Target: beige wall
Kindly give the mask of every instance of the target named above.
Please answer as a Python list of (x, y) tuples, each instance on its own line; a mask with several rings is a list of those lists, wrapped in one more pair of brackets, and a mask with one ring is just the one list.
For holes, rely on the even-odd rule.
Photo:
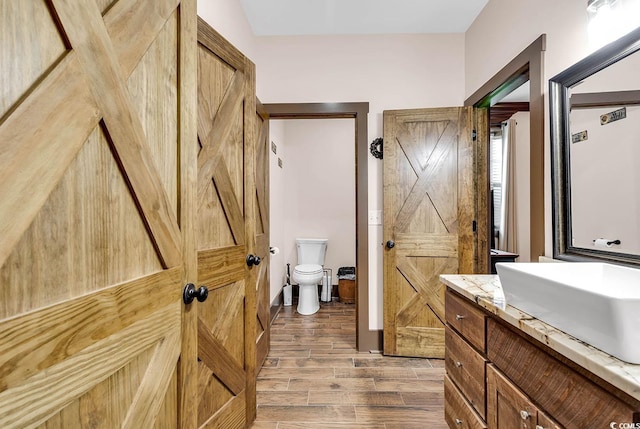
[[(287, 158), (287, 148), (285, 143), (284, 126), (284, 121), (278, 121), (274, 120), (269, 123), (270, 142), (276, 143), (276, 155), (270, 149), (269, 154), (270, 161), (269, 166), (269, 175), (270, 179), (269, 190), (270, 245), (279, 249), (281, 251), (276, 255), (270, 255), (270, 302), (274, 302), (281, 290), (282, 286), (286, 284), (286, 262), (292, 262), (285, 259), (285, 212), (286, 208), (285, 179), (286, 166), (284, 162)], [(283, 160), (283, 165), (281, 169), (278, 164), (278, 158)]]
[(255, 38), (244, 12), (243, 8), (239, 0), (197, 0), (197, 14), (246, 56), (253, 60), (255, 53)]
[(516, 181), (515, 188), (517, 231), (517, 253), (521, 256), (516, 260), (519, 262), (531, 262), (530, 249), (530, 172), (530, 158), (529, 154), (530, 146), (530, 123), (529, 112), (518, 112), (511, 117), (516, 121), (516, 127), (515, 179)]
[[(550, 163), (549, 149), (550, 145), (548, 114), (548, 79), (554, 76), (591, 53), (593, 49), (589, 44), (587, 26), (586, 2), (582, 0), (539, 0), (535, 1), (521, 0), (491, 0), (465, 34), (465, 93), (467, 97), (474, 93), (483, 84), (543, 33), (547, 35), (546, 51), (544, 56), (545, 82), (544, 87), (545, 94), (545, 256), (552, 256), (551, 186), (549, 169)], [(505, 27), (514, 30), (506, 34)]]
[[(368, 142), (382, 135), (382, 111), (391, 109), (452, 106), (463, 104), (464, 83), (464, 35), (428, 35), (267, 37), (257, 38), (258, 54), (255, 59), (257, 66), (258, 92), (262, 101), (267, 103), (288, 102), (370, 102)], [(369, 225), (369, 272), (370, 328), (382, 329), (382, 225)], [(382, 161), (369, 156), (368, 162), (369, 178), (369, 210), (382, 210)]]
[[(271, 214), (273, 218), (271, 243), (281, 249), (281, 267), (274, 262), (271, 275), (273, 300), (281, 288), (286, 263), (291, 263), (291, 272), (297, 263), (296, 237), (329, 239), (324, 266), (333, 270), (333, 283), (337, 284), (337, 269), (342, 266), (354, 266), (356, 253), (355, 236), (355, 130), (353, 119), (321, 119), (307, 120), (298, 119), (294, 120), (273, 120), (274, 127), (270, 139), (277, 144), (278, 155), (271, 154), (272, 177)], [(284, 161), (282, 170), (276, 165), (278, 156)]]
[(637, 139), (640, 134), (640, 106), (627, 106), (627, 118), (604, 125), (600, 125), (600, 115), (616, 110), (622, 106), (610, 106), (603, 108), (573, 109), (571, 113), (571, 132), (588, 131), (588, 140), (571, 145), (571, 163), (572, 179), (571, 183), (572, 203), (572, 237), (574, 246), (584, 248), (594, 248), (593, 239), (603, 238), (612, 240), (621, 239), (621, 245), (603, 249), (611, 251), (636, 254), (640, 253), (640, 226), (637, 221), (640, 210), (640, 197), (637, 191), (631, 193), (630, 183), (636, 187), (640, 180), (640, 173), (637, 167), (637, 161), (640, 157), (640, 146)]
[[(430, 35), (259, 37), (253, 37), (239, 2), (235, 0), (217, 0), (214, 5), (210, 1), (199, 0), (198, 13), (256, 63), (258, 96), (264, 103), (287, 102), (370, 102), (368, 141), (382, 135), (382, 111), (388, 109), (450, 106), (459, 105), (542, 33), (547, 33), (547, 50), (545, 56), (545, 81), (590, 53), (587, 32), (586, 2), (582, 0), (490, 0), (480, 15), (465, 34)], [(380, 226), (369, 225), (370, 329), (382, 329), (382, 230)], [(376, 211), (382, 209), (381, 162), (369, 156), (369, 208)], [(550, 192), (548, 119), (546, 119), (545, 144), (545, 195), (546, 255), (552, 255)]]

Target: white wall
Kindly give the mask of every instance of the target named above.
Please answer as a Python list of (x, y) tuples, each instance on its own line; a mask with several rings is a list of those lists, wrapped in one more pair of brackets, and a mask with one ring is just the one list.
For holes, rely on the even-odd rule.
[[(547, 35), (544, 58), (545, 82), (543, 86), (545, 93), (545, 175), (545, 256), (552, 256), (551, 188), (550, 180), (550, 158), (549, 154), (550, 140), (548, 117), (548, 93), (547, 80), (588, 55), (593, 49), (588, 42), (586, 0), (539, 0), (535, 1), (521, 0), (490, 0), (481, 13), (465, 34), (465, 93), (467, 98), (543, 33)], [(505, 28), (514, 29), (506, 34)]]
[[(297, 262), (296, 238), (328, 238), (329, 242), (324, 266), (333, 270), (333, 283), (337, 285), (337, 268), (344, 266), (355, 266), (356, 247), (355, 242), (355, 128), (354, 119), (319, 119), (309, 120), (298, 119), (294, 120), (270, 120), (270, 140), (277, 145), (277, 155), (270, 151), (270, 187), (271, 245), (280, 248), (280, 253), (271, 257), (271, 283), (270, 300), (275, 304), (286, 278), (286, 264), (290, 263), (291, 274)], [(282, 159), (282, 168), (278, 166), (278, 158)]]
[[(543, 33), (547, 33), (547, 49), (545, 55), (545, 81), (590, 53), (587, 31), (586, 1), (582, 0), (490, 0), (480, 15), (465, 34), (429, 35), (253, 37), (239, 2), (235, 0), (216, 0), (213, 4), (208, 1), (199, 0), (198, 13), (256, 63), (258, 96), (263, 103), (288, 102), (370, 102), (368, 141), (382, 135), (382, 111), (386, 109), (452, 106), (461, 104), (483, 84)], [(369, 226), (370, 329), (382, 329), (382, 229), (378, 226)], [(546, 115), (545, 148), (545, 199), (546, 255), (552, 255), (548, 115)], [(376, 211), (382, 208), (381, 161), (369, 157), (369, 208)]]
[(197, 14), (226, 39), (244, 54), (244, 55), (253, 60), (255, 53), (255, 39), (241, 4), (240, 0), (197, 0)]
[[(270, 179), (269, 192), (270, 245), (279, 248), (280, 254), (270, 256), (270, 302), (275, 304), (280, 303), (276, 299), (286, 281), (285, 236), (285, 212), (286, 208), (285, 179), (285, 170), (286, 148), (284, 132), (284, 121), (270, 121), (269, 125), (270, 141), (276, 144), (276, 155), (270, 149), (269, 154), (269, 175)], [(278, 158), (283, 159), (283, 166), (281, 169), (278, 164)]]
[(640, 157), (640, 147), (637, 136), (640, 135), (640, 106), (627, 106), (627, 118), (604, 125), (600, 125), (600, 115), (615, 111), (622, 106), (611, 106), (603, 108), (572, 109), (571, 114), (571, 132), (588, 131), (588, 140), (570, 145), (571, 170), (572, 222), (572, 238), (574, 246), (584, 248), (594, 248), (593, 240), (598, 238), (617, 239), (621, 240), (621, 245), (603, 249), (609, 251), (636, 254), (640, 253), (640, 226), (637, 220), (640, 213), (640, 197), (637, 192), (630, 192), (629, 184), (637, 185), (640, 181), (640, 172), (637, 167), (637, 161)]
[(356, 250), (355, 237), (356, 209), (355, 190), (355, 125), (353, 119), (317, 119), (309, 120), (298, 119), (272, 122), (284, 122), (284, 136), (287, 156), (284, 162), (284, 188), (285, 192), (284, 211), (284, 237), (283, 250), (285, 261), (291, 263), (291, 270), (297, 263), (297, 249), (295, 245), (295, 238), (325, 238), (329, 239), (324, 266), (333, 270), (333, 283), (337, 284), (337, 269), (342, 266), (355, 266)]
[[(464, 34), (447, 35), (324, 36), (280, 37), (257, 37), (257, 54), (256, 58), (258, 95), (263, 103), (306, 102), (369, 102), (370, 110), (368, 117), (368, 142), (382, 135), (382, 111), (391, 109), (452, 106), (462, 105), (464, 98)], [(369, 225), (369, 273), (370, 329), (382, 329), (382, 226)], [(369, 210), (382, 210), (382, 162), (370, 156), (368, 160), (369, 182)]]
[(529, 112), (517, 112), (511, 117), (516, 121), (515, 142), (516, 140), (515, 159), (515, 184), (517, 244), (518, 262), (531, 262), (530, 249), (530, 157), (529, 153), (530, 149), (530, 117)]

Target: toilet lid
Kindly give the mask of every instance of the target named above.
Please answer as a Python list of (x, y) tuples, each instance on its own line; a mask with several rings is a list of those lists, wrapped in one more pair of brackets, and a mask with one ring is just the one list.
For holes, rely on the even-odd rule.
[(322, 272), (323, 270), (321, 265), (315, 264), (301, 264), (303, 265), (298, 265), (294, 268), (294, 272), (297, 272), (303, 274), (317, 274)]

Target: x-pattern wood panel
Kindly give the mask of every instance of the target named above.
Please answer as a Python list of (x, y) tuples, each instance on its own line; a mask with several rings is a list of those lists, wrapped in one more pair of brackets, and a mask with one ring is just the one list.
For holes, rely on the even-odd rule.
[(256, 191), (259, 215), (262, 227), (262, 231), (267, 232), (266, 228), (268, 224), (268, 212), (266, 206), (266, 195), (267, 193), (265, 180), (262, 179), (266, 177), (265, 170), (268, 160), (268, 138), (267, 134), (268, 120), (265, 120), (260, 127), (258, 140), (256, 168)]
[(226, 286), (224, 291), (225, 295), (221, 304), (220, 308), (214, 309), (208, 313), (208, 316), (214, 316), (211, 325), (211, 332), (224, 343), (233, 342), (237, 339), (228, 337), (233, 325), (238, 319), (242, 319), (244, 307), (244, 282), (232, 283)]
[[(103, 20), (99, 11), (93, 1), (86, 4), (63, 0), (55, 0), (52, 4), (72, 48), (56, 66), (32, 91), (0, 127), (0, 141), (13, 143), (4, 147), (0, 159), (4, 179), (0, 185), (0, 231), (4, 242), (0, 250), (0, 265), (4, 262), (95, 126), (104, 119), (119, 159), (161, 259), (167, 268), (181, 263), (179, 232), (176, 219), (149, 153), (140, 122), (133, 113), (124, 82), (153, 40), (150, 33), (138, 40), (120, 38), (115, 48), (109, 36), (110, 32), (117, 35), (132, 34), (132, 25), (138, 25), (140, 12), (149, 20), (149, 28), (161, 27), (175, 9), (176, 1), (144, 2), (137, 14), (128, 14), (130, 9), (137, 10), (139, 2), (123, 1), (116, 3)], [(95, 52), (88, 42), (96, 43), (101, 48)], [(51, 123), (62, 123), (64, 127), (46, 127)], [(116, 28), (107, 28), (105, 23), (111, 23)], [(55, 159), (55, 163), (41, 161)]]
[(384, 200), (385, 222), (385, 240), (393, 240), (395, 245), (385, 249), (385, 279), (384, 350), (387, 355), (442, 357), (444, 352), (444, 306), (439, 274), (458, 272), (460, 262), (461, 234), (465, 233), (467, 225), (460, 226), (460, 215), (461, 201), (466, 204), (468, 189), (465, 179), (468, 158), (474, 155), (465, 151), (471, 135), (468, 125), (469, 114), (466, 108), (438, 108), (389, 111), (384, 112), (385, 140), (390, 142), (384, 161)]
[[(234, 123), (232, 119), (242, 112), (244, 96), (244, 74), (240, 71), (236, 71), (220, 105), (212, 121), (205, 121), (201, 119), (198, 122), (198, 137), (202, 148), (198, 157), (198, 200), (204, 202), (207, 188), (213, 180), (219, 195), (220, 200), (236, 244), (245, 244), (244, 214), (233, 189), (231, 176), (227, 167), (223, 161), (221, 154), (222, 142), (227, 141), (231, 134)], [(199, 94), (198, 113), (200, 117), (208, 117), (207, 94)]]
[[(106, 289), (69, 302), (65, 302), (3, 323), (3, 334), (0, 338), (0, 350), (4, 350), (0, 357), (0, 390), (16, 387), (25, 379), (42, 370), (58, 364), (69, 356), (106, 338), (132, 323), (135, 319), (148, 317), (151, 313), (176, 301), (171, 292), (180, 278), (180, 270), (175, 268)], [(140, 296), (156, 296), (152, 303), (140, 299)]]
[(213, 372), (225, 385), (234, 395), (238, 395), (245, 387), (245, 379), (246, 375), (243, 367), (238, 364), (228, 352), (224, 345), (212, 333), (201, 319), (198, 324), (198, 356)]
[[(154, 392), (150, 385), (159, 385), (167, 386), (180, 351), (180, 305), (176, 302), (163, 309), (152, 313), (149, 317), (135, 322), (126, 328), (73, 354), (41, 371), (35, 372), (21, 383), (0, 392), (0, 427), (23, 427), (40, 424), (67, 404), (76, 399), (129, 362), (131, 358), (154, 346), (158, 345), (144, 379), (137, 393), (137, 400), (131, 404), (128, 420), (133, 424), (127, 427), (148, 427), (148, 425), (138, 426), (140, 417), (138, 412), (142, 411), (143, 421), (152, 422), (158, 410), (151, 402), (156, 394), (165, 392)], [(102, 322), (97, 315), (90, 322), (97, 327), (102, 326)], [(39, 353), (35, 351), (28, 355), (33, 356)]]
[(430, 273), (426, 276), (411, 262), (406, 258), (401, 258), (398, 262), (398, 269), (417, 294), (414, 299), (406, 303), (404, 307), (398, 312), (398, 324), (403, 325), (407, 325), (420, 311), (424, 311), (425, 305), (429, 307), (444, 325), (444, 304), (439, 292), (440, 290), (439, 275), (448, 272), (449, 267), (446, 259), (442, 259), (438, 268)]
[[(263, 331), (267, 330), (269, 325), (270, 310), (267, 303), (261, 302), (258, 303), (257, 314), (259, 326), (259, 329)], [(261, 264), (258, 275), (258, 278), (256, 282), (256, 288), (259, 289), (265, 285), (267, 273), (267, 264)]]
[(403, 204), (395, 220), (395, 231), (405, 231), (417, 209), (423, 203), (425, 196), (429, 198), (448, 232), (453, 232), (456, 213), (451, 218), (446, 207), (451, 202), (444, 201), (440, 203), (442, 198), (437, 195), (443, 192), (438, 187), (434, 188), (440, 168), (455, 148), (457, 130), (448, 122), (433, 148), (424, 167), (422, 167), (413, 147), (416, 143), (415, 138), (406, 132), (400, 132), (396, 139), (415, 173), (418, 177), (409, 194)]

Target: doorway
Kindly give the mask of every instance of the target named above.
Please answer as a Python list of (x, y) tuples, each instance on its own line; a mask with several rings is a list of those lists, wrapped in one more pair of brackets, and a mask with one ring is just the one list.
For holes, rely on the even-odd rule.
[[(546, 48), (546, 35), (542, 34), (465, 101), (464, 105), (497, 110), (494, 106), (507, 95), (525, 83), (529, 82), (529, 111), (530, 115), (529, 138), (530, 142), (529, 153), (530, 186), (529, 211), (530, 222), (529, 233), (529, 252), (532, 262), (545, 254), (545, 220), (544, 197), (544, 54)], [(488, 176), (489, 166), (488, 147), (477, 148), (486, 155), (484, 168), (480, 168), (481, 173), (477, 179), (481, 183), (486, 183), (486, 191), (478, 195), (478, 210), (490, 211), (490, 181)], [(487, 216), (487, 224), (477, 226), (479, 237), (484, 237), (479, 250), (489, 254), (486, 260), (490, 261), (490, 238), (492, 233), (491, 216)], [(479, 124), (478, 132), (485, 132), (489, 137), (490, 127), (485, 124)], [(487, 272), (491, 272), (491, 267), (487, 266)], [(488, 137), (480, 141), (490, 141)]]
[(263, 104), (271, 119), (311, 119), (334, 118), (351, 118), (354, 122), (354, 142), (356, 157), (355, 167), (356, 185), (356, 277), (357, 281), (356, 304), (356, 348), (360, 351), (380, 350), (382, 342), (382, 331), (369, 330), (369, 296), (368, 273), (369, 269), (368, 256), (369, 241), (368, 236), (368, 164), (367, 117), (369, 110), (369, 103), (303, 103)]

